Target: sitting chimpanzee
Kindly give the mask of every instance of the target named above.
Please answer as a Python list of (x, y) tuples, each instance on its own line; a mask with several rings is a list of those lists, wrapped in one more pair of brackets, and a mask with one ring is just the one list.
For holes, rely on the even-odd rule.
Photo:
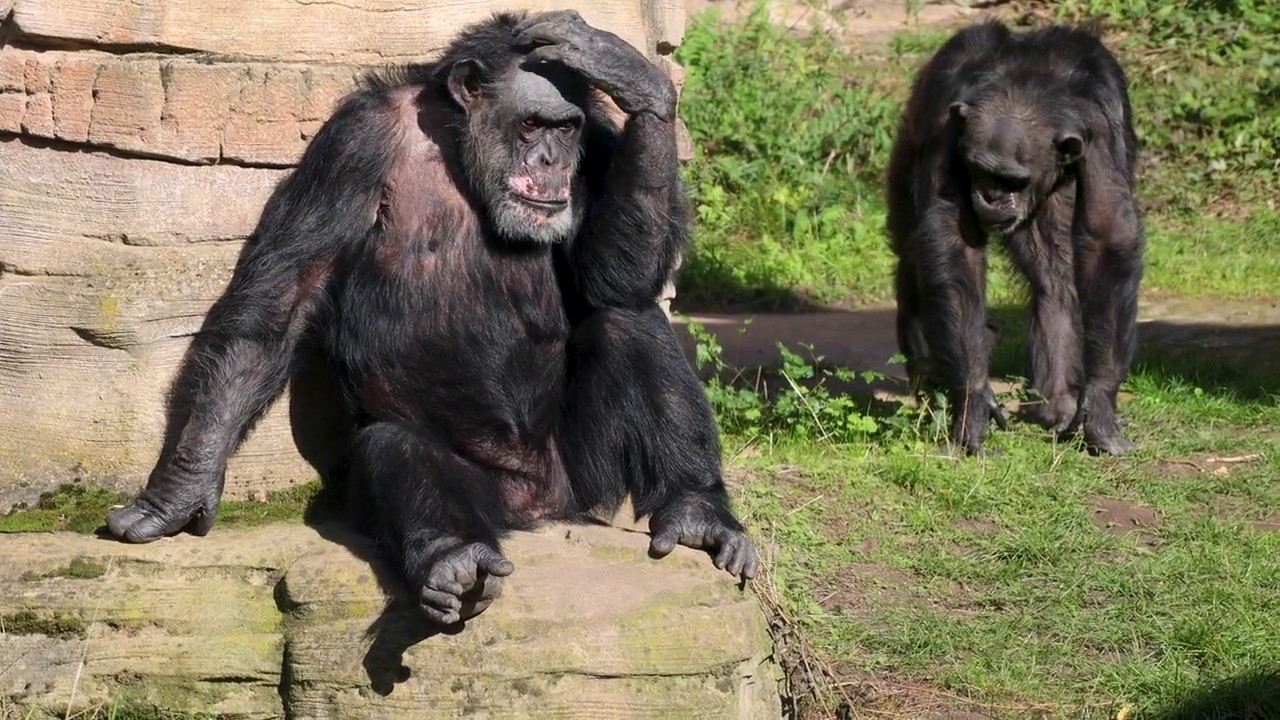
[(889, 229), (897, 256), (898, 341), (914, 386), (924, 379), (946, 391), (953, 411), (952, 440), (973, 454), (981, 450), (990, 421), (1007, 424), (988, 382), (990, 341), (985, 305), (986, 233), (998, 235), (1029, 282), (1033, 302), (1028, 373), (1031, 385), (1044, 399), (1038, 419), (1058, 433), (1073, 433), (1081, 427), (1090, 449), (1118, 455), (1134, 447), (1122, 434), (1116, 412), (1117, 393), (1133, 357), (1144, 239), (1134, 192), (1136, 150), (1126, 76), (1114, 57), (1091, 31), (1059, 25), (1019, 34), (994, 21), (967, 27), (945, 43), (919, 72), (900, 127), (888, 174)]
[[(650, 516), (651, 553), (661, 558), (680, 544), (714, 551), (714, 566), (748, 579), (757, 572), (758, 554), (732, 510), (721, 475), (718, 435), (710, 406), (656, 298), (687, 241), (688, 203), (677, 169), (676, 94), (672, 81), (633, 47), (568, 11), (531, 16), (503, 13), (463, 30), (437, 62), (378, 77), (341, 103), (267, 204), (226, 292), (211, 311), (181, 374), (195, 388), (189, 416), (172, 452), (163, 455), (136, 501), (108, 515), (109, 530), (125, 541), (143, 542), (186, 529), (201, 536), (210, 530), (219, 506), (226, 462), (253, 423), (284, 389), (303, 334), (315, 331), (337, 371), (359, 424), (348, 457), (348, 485), (366, 490), (380, 547), (398, 564), (430, 619), (449, 624), (481, 612), (515, 567), (500, 553), (500, 538), (548, 519), (585, 520), (593, 513), (615, 512), (629, 493), (639, 516)], [(593, 86), (628, 115), (622, 130), (610, 121)]]

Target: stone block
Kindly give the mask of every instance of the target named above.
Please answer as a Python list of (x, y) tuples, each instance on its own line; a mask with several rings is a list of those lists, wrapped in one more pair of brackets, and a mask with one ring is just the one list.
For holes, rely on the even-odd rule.
[[(126, 700), (155, 703), (161, 712), (214, 711), (246, 717), (343, 718), (498, 716), (510, 718), (731, 718), (750, 720), (781, 717), (779, 676), (763, 611), (754, 597), (713, 566), (706, 554), (681, 547), (662, 561), (647, 557), (647, 534), (623, 528), (554, 525), (532, 533), (516, 533), (503, 548), (517, 567), (497, 601), (487, 611), (448, 633), (428, 625), (368, 541), (339, 526), (278, 525), (246, 530), (216, 529), (206, 538), (179, 536), (139, 547), (66, 534), (0, 536), (0, 616), (22, 624), (0, 637), (0, 657), (17, 658), (0, 678), (0, 693), (17, 709), (73, 709)], [(69, 704), (71, 680), (79, 678), (76, 701)]]
[[(77, 476), (119, 487), (136, 487), (144, 481), (160, 447), (165, 418), (164, 397), (185, 349), (230, 276), (243, 238), (251, 232), (262, 206), (283, 171), (220, 166), (201, 167), (36, 148), (11, 137), (0, 144), (0, 300), (0, 510)], [(228, 489), (233, 497), (313, 479), (315, 472), (299, 455), (289, 414), (291, 397), (285, 396), (254, 431), (229, 468)]]
[(102, 146), (141, 156), (168, 158), (198, 163), (228, 161), (257, 166), (284, 167), (296, 163), (312, 133), (330, 114), (342, 97), (353, 89), (359, 69), (351, 66), (309, 66), (297, 64), (202, 63), (188, 58), (120, 57), (60, 51), (33, 51), (7, 47), (0, 50), (0, 129), (48, 139)]
[(443, 48), (459, 27), (499, 10), (548, 10), (578, 8), (590, 23), (608, 28), (650, 55), (678, 44), (683, 30), (683, 5), (675, 0), (583, 3), (563, 0), (352, 0), (348, 2), (312, 2), (305, 0), (75, 0), (15, 0), (12, 16), (18, 35), (29, 42), (55, 44), (69, 41), (111, 49), (130, 48), (203, 52), (229, 57), (276, 60), (369, 63), (399, 62), (430, 57)]

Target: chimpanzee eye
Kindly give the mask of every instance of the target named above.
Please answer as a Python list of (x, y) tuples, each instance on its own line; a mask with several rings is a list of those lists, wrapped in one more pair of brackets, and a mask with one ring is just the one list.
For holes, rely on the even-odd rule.
[(576, 129), (576, 123), (571, 120), (561, 122), (558, 126), (559, 131), (563, 133), (570, 133)]
[(527, 117), (522, 122), (522, 127), (526, 130), (531, 131), (537, 129), (537, 123), (535, 119), (531, 117)]

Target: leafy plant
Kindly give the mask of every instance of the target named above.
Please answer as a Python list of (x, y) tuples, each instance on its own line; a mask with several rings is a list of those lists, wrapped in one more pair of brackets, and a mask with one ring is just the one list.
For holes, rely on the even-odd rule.
[(777, 307), (807, 301), (828, 302), (847, 298), (878, 299), (885, 295), (881, 280), (889, 271), (890, 254), (883, 238), (884, 212), (877, 185), (891, 144), (898, 106), (881, 91), (859, 80), (858, 63), (819, 29), (802, 39), (769, 22), (766, 9), (761, 4), (739, 24), (719, 25), (715, 12), (696, 16), (676, 57), (688, 70), (681, 110), (699, 153), (686, 172), (699, 217), (698, 242), (682, 273), (682, 286), (691, 289), (685, 298), (713, 296), (719, 300)]

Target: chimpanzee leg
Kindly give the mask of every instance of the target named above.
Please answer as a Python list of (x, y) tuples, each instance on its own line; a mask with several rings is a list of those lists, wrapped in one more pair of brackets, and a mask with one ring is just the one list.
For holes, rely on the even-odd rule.
[(1122, 435), (1117, 412), (1117, 398), (1120, 386), (1126, 376), (1135, 351), (1138, 292), (1142, 271), (1139, 240), (1133, 237), (1124, 237), (1108, 243), (1083, 243), (1076, 249), (1082, 256), (1078, 262), (1079, 282), (1085, 336), (1084, 351), (1085, 379), (1076, 423), (1083, 424), (1085, 439), (1091, 448), (1112, 455), (1125, 454), (1134, 448), (1133, 443)]
[(1131, 191), (1132, 173), (1126, 169), (1122, 143), (1115, 139), (1111, 144), (1096, 141), (1086, 147), (1079, 176), (1073, 238), (1076, 266), (1077, 292), (1081, 302), (1084, 337), (1084, 385), (1074, 426), (1083, 425), (1085, 440), (1093, 450), (1115, 455), (1127, 453), (1135, 446), (1121, 434), (1116, 408), (1118, 389), (1126, 377), (1135, 352), (1138, 293), (1143, 270), (1144, 239), (1137, 204)]
[(970, 453), (979, 454), (992, 420), (1003, 430), (1008, 425), (989, 385), (989, 372), (991, 337), (986, 320), (985, 291), (986, 260), (985, 249), (965, 242), (952, 219), (936, 216), (927, 220), (916, 243), (920, 251), (921, 317), (930, 354), (930, 371), (933, 379), (948, 391), (953, 413), (951, 439)]
[(514, 565), (500, 554), (499, 539), (505, 533), (501, 507), (495, 505), (500, 497), (494, 472), (457, 457), (447, 445), (418, 431), (393, 423), (381, 422), (362, 428), (353, 441), (350, 482), (370, 493), (375, 516), (376, 537), (382, 549), (401, 566), (425, 613), (436, 622), (448, 625), (481, 613), (500, 594), (502, 578), (514, 572)]
[(1028, 360), (1030, 385), (1044, 399), (1036, 415), (1045, 426), (1056, 432), (1066, 432), (1076, 415), (1082, 376), (1082, 338), (1080, 324), (1080, 308), (1076, 293), (1074, 262), (1070, 236), (1071, 204), (1068, 197), (1047, 202), (1035, 224), (1012, 241), (1011, 248), (1015, 261), (1028, 280), (1032, 295), (1032, 313), (1029, 337)]
[(559, 444), (577, 500), (584, 511), (596, 506), (615, 511), (626, 492), (631, 493), (638, 518), (650, 514), (651, 553), (661, 558), (679, 544), (716, 551), (714, 566), (751, 579), (758, 569), (757, 551), (730, 509), (730, 501), (722, 479), (719, 440), (712, 410), (693, 370), (680, 348), (674, 331), (658, 305), (634, 309), (596, 309), (575, 327), (569, 345), (569, 382)]

